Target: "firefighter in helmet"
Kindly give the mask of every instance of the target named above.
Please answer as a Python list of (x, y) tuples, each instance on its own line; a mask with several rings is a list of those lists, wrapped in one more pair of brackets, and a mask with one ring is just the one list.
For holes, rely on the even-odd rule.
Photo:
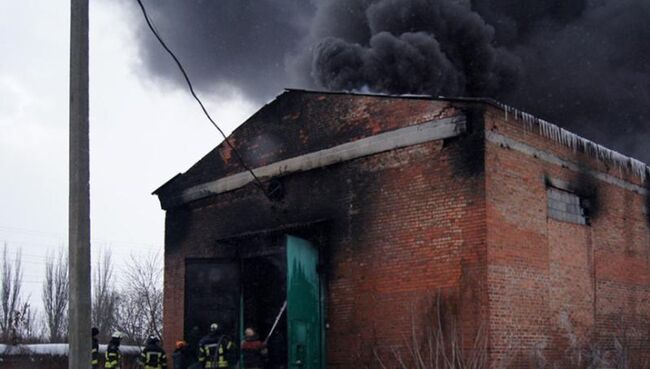
[(230, 366), (236, 358), (233, 341), (229, 339), (226, 335), (222, 333), (217, 323), (212, 323), (210, 327), (210, 333), (199, 341), (199, 363), (206, 369), (218, 369), (229, 368)]
[(119, 348), (122, 336), (123, 336), (121, 332), (116, 331), (112, 335), (105, 354), (105, 369), (120, 369), (121, 363), (121, 354)]
[(97, 369), (99, 364), (99, 344), (97, 336), (98, 336), (99, 332), (98, 328), (92, 326), (91, 333), (92, 340), (91, 345), (92, 348), (91, 353), (91, 365), (92, 369)]
[(160, 340), (155, 335), (150, 335), (146, 341), (146, 345), (139, 358), (138, 363), (141, 368), (148, 369), (167, 369), (167, 359), (164, 351), (159, 344)]

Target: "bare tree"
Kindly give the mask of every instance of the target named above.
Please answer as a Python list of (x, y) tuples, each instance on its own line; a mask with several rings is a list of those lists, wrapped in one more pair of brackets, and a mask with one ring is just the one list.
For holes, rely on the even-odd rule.
[(130, 344), (141, 345), (149, 334), (147, 328), (146, 320), (142, 311), (138, 310), (142, 300), (133, 290), (126, 290), (121, 293), (119, 300), (117, 326), (118, 330), (125, 334), (125, 342)]
[(162, 309), (163, 303), (162, 264), (158, 254), (152, 254), (145, 258), (138, 258), (132, 257), (126, 267), (124, 288), (120, 297), (118, 326), (121, 331), (125, 332), (132, 343), (141, 344), (148, 334), (152, 334), (162, 337)]
[(69, 298), (69, 285), (67, 256), (62, 249), (57, 255), (48, 256), (46, 263), (45, 279), (43, 283), (43, 293), (42, 298), (45, 311), (45, 326), (47, 330), (47, 335), (50, 342), (61, 342), (65, 341), (68, 327), (68, 319), (67, 310)]
[(20, 321), (19, 317), (21, 309), (27, 311), (27, 308), (23, 309), (24, 305), (21, 294), (22, 280), (23, 273), (22, 272), (21, 251), (17, 249), (15, 260), (13, 264), (9, 259), (7, 251), (7, 244), (5, 243), (3, 249), (1, 264), (0, 277), (0, 339), (5, 342), (9, 342), (16, 334), (17, 329), (16, 324)]
[(17, 308), (12, 315), (10, 338), (10, 343), (14, 345), (22, 343), (29, 343), (34, 342), (38, 339), (36, 316), (35, 312), (31, 309), (31, 305), (27, 302), (22, 302)]
[(110, 336), (111, 331), (115, 329), (117, 324), (116, 320), (118, 304), (118, 294), (115, 287), (115, 283), (113, 273), (112, 255), (109, 248), (99, 254), (97, 258), (93, 279), (92, 324), (99, 329), (101, 338), (105, 339)]

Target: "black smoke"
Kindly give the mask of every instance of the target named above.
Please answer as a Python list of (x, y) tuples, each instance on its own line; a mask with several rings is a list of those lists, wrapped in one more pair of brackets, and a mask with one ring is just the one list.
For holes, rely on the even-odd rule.
[[(260, 103), (287, 87), (460, 96), (482, 96), (496, 98), (623, 152), (650, 162), (650, 126), (650, 21), (650, 1), (645, 0), (220, 0), (145, 0), (159, 31), (187, 66), (191, 76), (203, 89), (234, 87)], [(141, 52), (150, 75), (174, 80), (178, 74), (152, 38), (141, 28)]]
[[(467, 5), (456, 1), (404, 0), (380, 0), (358, 3), (363, 4), (362, 9), (350, 12), (350, 17), (330, 15), (318, 18), (313, 27), (314, 35), (309, 43), (313, 46), (303, 58), (312, 80), (318, 87), (333, 90), (367, 89), (377, 92), (404, 94), (408, 93), (455, 96), (492, 96), (512, 88), (518, 78), (520, 68), (518, 59), (506, 50), (494, 45), (494, 29)], [(330, 19), (335, 19), (338, 24), (356, 25), (358, 31), (352, 38), (329, 31), (333, 28)], [(320, 11), (337, 13), (349, 6), (350, 0), (335, 0)], [(359, 35), (364, 35), (365, 39), (359, 41)]]
[[(650, 2), (643, 0), (566, 0), (564, 1), (526, 1), (526, 5), (538, 10), (527, 15), (507, 7), (491, 6), (495, 15), (486, 18), (497, 25), (497, 38), (522, 60), (524, 71), (520, 85), (502, 98), (507, 102), (620, 151), (650, 162), (650, 76), (650, 23), (646, 21), (650, 15)], [(501, 18), (509, 27), (499, 27), (497, 22)], [(476, 0), (480, 2), (493, 4), (487, 0)]]
[[(266, 100), (286, 87), (285, 59), (287, 53), (308, 30), (314, 7), (309, 1), (301, 0), (142, 0), (158, 32), (183, 63), (193, 83), (202, 91), (228, 92), (235, 88), (257, 102)], [(163, 50), (147, 28), (134, 0), (121, 0), (139, 19), (137, 34), (139, 38), (141, 56), (150, 77), (181, 84), (183, 88), (185, 83), (171, 59)]]

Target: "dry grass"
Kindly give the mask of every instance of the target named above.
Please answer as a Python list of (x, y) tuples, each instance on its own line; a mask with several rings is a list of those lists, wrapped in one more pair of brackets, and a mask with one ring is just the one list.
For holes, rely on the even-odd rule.
[[(487, 333), (483, 326), (478, 328), (471, 345), (465, 345), (462, 341), (458, 326), (458, 321), (456, 315), (445, 311), (440, 292), (435, 297), (435, 306), (425, 326), (416, 323), (415, 307), (411, 306), (411, 328), (410, 337), (403, 337), (403, 345), (391, 347), (387, 352), (381, 352), (376, 347), (373, 351), (374, 358), (382, 369), (485, 369), (490, 368)], [(507, 368), (510, 360), (505, 360), (501, 365), (493, 366), (493, 369)]]
[[(373, 366), (383, 369), (501, 369), (512, 367), (515, 362), (528, 368), (541, 369), (569, 368), (576, 369), (650, 369), (649, 355), (643, 354), (642, 347), (648, 347), (650, 342), (642, 341), (650, 335), (643, 335), (634, 328), (627, 327), (622, 321), (617, 323), (616, 333), (609, 338), (601, 337), (597, 340), (576, 333), (568, 313), (560, 314), (558, 326), (566, 344), (564, 354), (557, 357), (557, 342), (553, 341), (553, 346), (549, 348), (549, 340), (543, 340), (524, 349), (511, 342), (503, 355), (490, 355), (488, 333), (484, 326), (478, 327), (471, 342), (463, 342), (462, 337), (468, 337), (460, 333), (457, 316), (447, 310), (439, 292), (435, 297), (435, 302), (430, 314), (417, 313), (415, 307), (411, 306), (410, 332), (401, 338), (401, 344), (388, 347), (375, 347), (372, 351)], [(425, 315), (425, 324), (418, 324), (416, 317), (422, 320)], [(554, 354), (550, 358), (546, 355), (550, 353)], [(497, 362), (490, 362), (496, 358)]]
[[(602, 343), (595, 343), (593, 339), (589, 342), (583, 343), (578, 340), (574, 326), (567, 312), (560, 313), (559, 325), (568, 343), (565, 353), (572, 366), (577, 369), (648, 369), (650, 366), (646, 358), (635, 356), (633, 348), (633, 343), (630, 336), (634, 328), (630, 328), (621, 318), (616, 324), (617, 328), (617, 332), (610, 340), (612, 347), (603, 347)], [(638, 336), (637, 331), (633, 335)]]

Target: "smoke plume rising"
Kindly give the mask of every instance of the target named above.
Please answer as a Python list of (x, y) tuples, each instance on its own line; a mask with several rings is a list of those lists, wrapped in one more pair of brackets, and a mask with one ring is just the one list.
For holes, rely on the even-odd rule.
[[(285, 58), (287, 53), (307, 30), (314, 8), (309, 1), (301, 0), (143, 0), (145, 5), (159, 33), (185, 66), (194, 85), (204, 91), (228, 92), (234, 89), (245, 94), (251, 99), (263, 102), (286, 87)], [(132, 7), (132, 13), (140, 16), (137, 34), (139, 38), (141, 56), (150, 77), (178, 83), (185, 87), (177, 68), (155, 39), (147, 28), (133, 0), (121, 0), (125, 5)]]
[[(335, 90), (369, 90), (374, 92), (493, 97), (625, 153), (650, 161), (650, 127), (650, 49), (650, 2), (645, 0), (319, 0), (149, 0), (144, 2), (150, 10), (158, 29), (187, 67), (193, 79), (201, 89), (233, 88), (262, 103), (286, 86)], [(141, 52), (151, 76), (174, 80), (178, 74), (151, 37), (142, 29)]]
[[(363, 3), (362, 11), (349, 13), (353, 16), (347, 19), (342, 15), (318, 18), (313, 29), (311, 55), (304, 55), (302, 60), (309, 62), (310, 76), (318, 87), (334, 90), (353, 90), (365, 86), (373, 91), (391, 93), (419, 93), (437, 95), (466, 96), (491, 96), (512, 87), (519, 73), (518, 59), (503, 48), (495, 47), (493, 43), (494, 30), (476, 13), (467, 5), (454, 1), (398, 0), (381, 0)], [(331, 18), (336, 18), (336, 22), (346, 22), (357, 27), (354, 37), (345, 37), (332, 32)], [(338, 12), (348, 6), (349, 0), (332, 1), (322, 12)], [(359, 40), (357, 35), (364, 35), (365, 39)]]

